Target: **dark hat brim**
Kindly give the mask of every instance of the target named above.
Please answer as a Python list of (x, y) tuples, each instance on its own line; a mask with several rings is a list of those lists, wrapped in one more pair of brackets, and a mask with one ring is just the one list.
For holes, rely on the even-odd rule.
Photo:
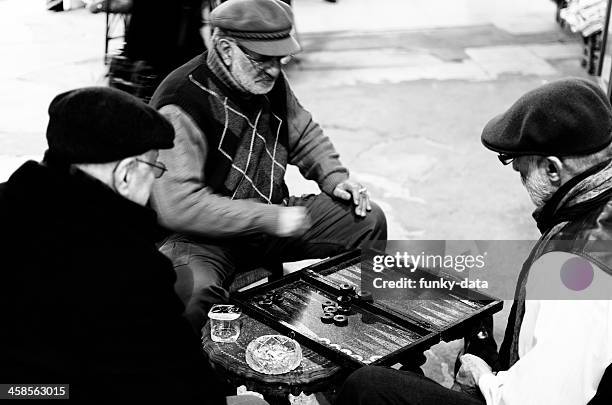
[[(590, 148), (584, 148), (579, 151), (575, 151), (561, 152), (557, 150), (549, 150), (545, 151), (527, 148), (528, 149), (521, 149), (516, 147), (510, 148), (503, 145), (504, 139), (504, 133), (506, 130), (506, 113), (502, 113), (491, 119), (485, 126), (481, 135), (481, 143), (488, 149), (494, 152), (514, 157), (535, 155), (542, 156), (559, 156), (559, 157), (577, 154), (584, 155), (598, 152), (612, 144), (612, 137), (600, 144), (595, 145)], [(605, 132), (612, 133), (612, 127)]]
[(592, 154), (607, 147), (612, 141), (612, 107), (605, 92), (596, 84), (584, 79), (574, 78), (568, 78), (544, 84), (526, 93), (504, 112), (490, 120), (482, 131), (481, 140), (485, 147), (495, 152), (513, 156), (533, 155), (562, 157), (567, 156)]
[(264, 56), (280, 56), (278, 57), (293, 55), (300, 52), (301, 48), (299, 44), (291, 34), (289, 37), (276, 40), (254, 40), (234, 39), (242, 46), (243, 46), (249, 50)]
[(498, 145), (500, 135), (503, 130), (499, 128), (505, 114), (499, 114), (493, 118), (487, 123), (482, 132), (481, 137), (481, 141), (484, 146), (488, 149), (494, 152), (506, 154), (517, 155), (517, 156), (523, 154), (516, 151), (511, 151), (505, 148)]

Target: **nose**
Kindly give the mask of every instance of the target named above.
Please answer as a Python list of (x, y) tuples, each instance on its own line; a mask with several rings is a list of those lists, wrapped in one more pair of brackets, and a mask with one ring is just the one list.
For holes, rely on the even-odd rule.
[(281, 64), (279, 59), (272, 59), (267, 65), (265, 69), (265, 72), (272, 77), (277, 78), (280, 73), (281, 68)]

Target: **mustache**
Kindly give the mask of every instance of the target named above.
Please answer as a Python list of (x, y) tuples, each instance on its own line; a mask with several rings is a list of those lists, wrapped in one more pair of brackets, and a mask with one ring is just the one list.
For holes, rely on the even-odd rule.
[(273, 76), (264, 71), (262, 71), (260, 76), (260, 80), (263, 81), (272, 82), (276, 80), (277, 78), (277, 76)]

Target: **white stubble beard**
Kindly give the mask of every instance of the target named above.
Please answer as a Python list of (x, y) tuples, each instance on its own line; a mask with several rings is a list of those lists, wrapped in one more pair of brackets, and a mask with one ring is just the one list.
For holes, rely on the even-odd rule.
[[(256, 81), (263, 76), (265, 77), (263, 72), (259, 72), (255, 79), (247, 72), (254, 69), (251, 65), (246, 69), (237, 62), (234, 62), (230, 68), (230, 71), (236, 81), (248, 92), (255, 95), (261, 95), (269, 93), (272, 89), (278, 77), (275, 78), (269, 82)], [(249, 63), (248, 61), (244, 63)]]
[(521, 175), (521, 180), (527, 191), (532, 201), (537, 208), (542, 208), (555, 192), (554, 188), (535, 170), (530, 169), (528, 175), (526, 176)]

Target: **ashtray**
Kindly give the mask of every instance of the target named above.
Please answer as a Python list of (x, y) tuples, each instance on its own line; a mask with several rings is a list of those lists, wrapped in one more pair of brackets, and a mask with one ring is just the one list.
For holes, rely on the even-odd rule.
[(295, 369), (300, 365), (302, 358), (302, 351), (300, 345), (294, 340), (282, 335), (265, 335), (255, 339), (248, 344), (245, 354), (247, 364), (256, 371), (261, 373), (274, 375), (286, 373)]

